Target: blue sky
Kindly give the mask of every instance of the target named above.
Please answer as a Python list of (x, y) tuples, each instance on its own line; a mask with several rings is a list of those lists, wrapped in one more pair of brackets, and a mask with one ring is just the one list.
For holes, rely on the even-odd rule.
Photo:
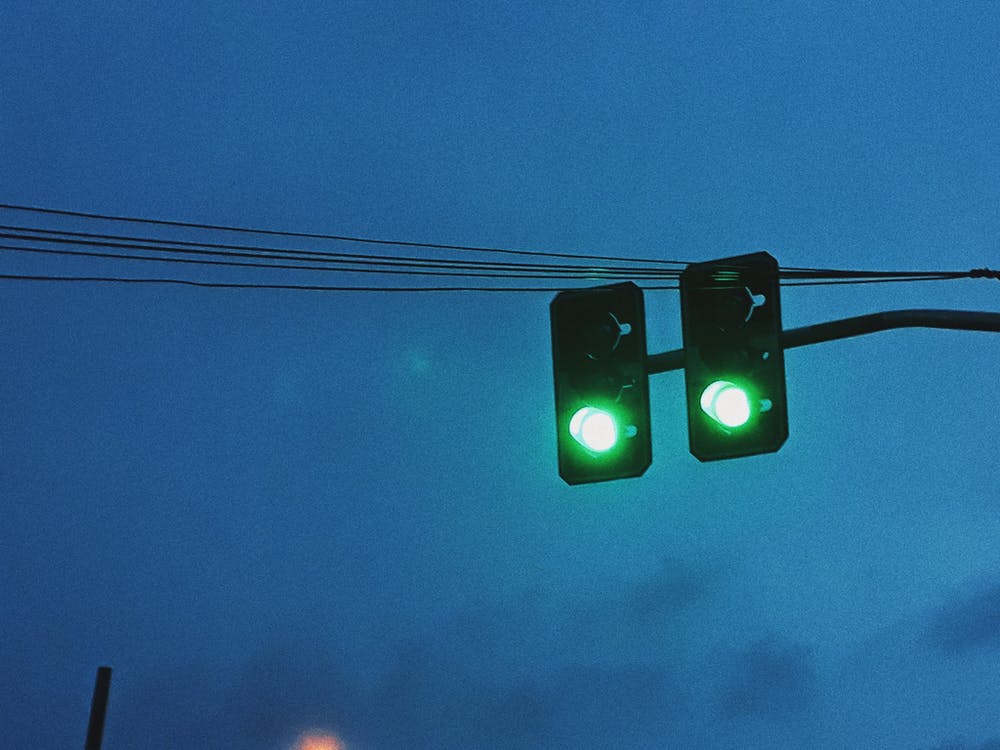
[[(12, 748), (82, 744), (96, 666), (115, 667), (104, 747), (290, 749), (304, 730), (333, 732), (351, 750), (411, 748), (893, 748), (982, 750), (1000, 745), (1000, 528), (995, 481), (998, 336), (910, 329), (788, 351), (790, 438), (778, 454), (702, 465), (688, 454), (681, 372), (652, 377), (654, 463), (643, 478), (570, 489), (556, 475), (548, 294), (427, 294), (317, 293), (3, 281), (0, 285), (0, 600), (2, 608), (0, 719)], [(911, 270), (995, 267), (1000, 223), (1000, 11), (990, 3), (627, 3), (104, 3), (94, 7), (10, 0), (0, 15), (0, 202), (198, 222), (439, 242), (695, 261), (767, 249), (785, 266)], [(781, 299), (786, 328), (887, 309), (926, 307), (1000, 311), (995, 281), (786, 288)], [(681, 341), (677, 292), (646, 293), (649, 350), (676, 349)], [(97, 273), (108, 265), (0, 251), (0, 273)], [(50, 224), (2, 211), (5, 223)]]

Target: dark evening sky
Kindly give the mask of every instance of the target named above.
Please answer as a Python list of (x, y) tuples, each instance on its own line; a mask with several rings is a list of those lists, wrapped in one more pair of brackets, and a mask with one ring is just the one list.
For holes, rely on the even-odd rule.
[[(570, 488), (557, 477), (548, 312), (552, 294), (315, 292), (1, 280), (0, 287), (0, 722), (8, 748), (82, 747), (96, 666), (114, 666), (104, 748), (279, 750), (332, 750), (491, 750), (495, 748), (886, 748), (976, 750), (1000, 747), (1000, 491), (996, 490), (999, 335), (911, 329), (790, 350), (786, 359), (791, 437), (777, 454), (704, 464), (689, 456), (681, 372), (651, 378), (654, 462), (643, 478)], [(991, 3), (783, 3), (110, 2), (94, 4), (7, 0), (0, 14), (0, 203), (226, 225), (560, 252), (697, 261), (767, 249), (785, 267), (959, 271), (996, 265), (1000, 221), (1000, 9)], [(781, 304), (787, 328), (882, 310), (918, 307), (1000, 311), (997, 282), (982, 280), (785, 288)], [(177, 267), (0, 250), (0, 274), (316, 281), (302, 272)], [(681, 346), (678, 292), (646, 292), (650, 351)], [(0, 224), (165, 236), (166, 230), (0, 210)], [(396, 285), (400, 279), (326, 274), (321, 283)]]

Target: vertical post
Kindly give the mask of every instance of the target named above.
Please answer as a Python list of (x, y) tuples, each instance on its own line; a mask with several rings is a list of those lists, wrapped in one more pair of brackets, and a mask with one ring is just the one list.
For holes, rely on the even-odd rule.
[(111, 678), (111, 667), (101, 666), (97, 671), (86, 741), (85, 750), (100, 750), (101, 746)]

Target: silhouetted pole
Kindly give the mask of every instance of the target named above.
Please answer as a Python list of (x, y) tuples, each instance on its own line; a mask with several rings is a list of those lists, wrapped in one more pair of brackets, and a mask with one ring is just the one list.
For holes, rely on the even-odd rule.
[(98, 668), (96, 678), (86, 741), (85, 750), (101, 750), (102, 738), (111, 679), (111, 667), (103, 666)]

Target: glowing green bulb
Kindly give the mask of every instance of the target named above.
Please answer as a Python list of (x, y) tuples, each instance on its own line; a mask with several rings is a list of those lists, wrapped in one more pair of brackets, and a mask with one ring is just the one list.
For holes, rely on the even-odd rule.
[(597, 453), (608, 451), (618, 442), (618, 431), (613, 416), (606, 411), (593, 407), (587, 406), (576, 411), (571, 418), (569, 425), (569, 431), (573, 438), (588, 450)]
[(742, 426), (748, 422), (751, 416), (750, 400), (746, 391), (730, 381), (715, 381), (703, 391), (700, 401), (701, 408), (710, 417), (725, 427), (734, 428)]

